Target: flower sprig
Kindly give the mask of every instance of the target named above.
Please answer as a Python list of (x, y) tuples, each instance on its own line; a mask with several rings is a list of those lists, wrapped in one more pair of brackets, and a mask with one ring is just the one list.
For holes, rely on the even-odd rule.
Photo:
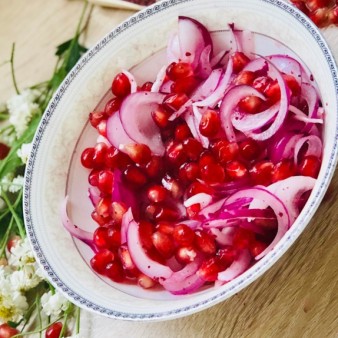
[(83, 9), (73, 38), (57, 46), (55, 55), (57, 59), (53, 74), (49, 80), (21, 90), (16, 80), (15, 71), (15, 44), (13, 44), (9, 62), (11, 69), (13, 85), (16, 94), (5, 103), (0, 105), (0, 336), (13, 337), (25, 337), (35, 333), (41, 336), (44, 331), (53, 330), (58, 333), (58, 337), (64, 337), (70, 334), (70, 328), (74, 327), (74, 333), (78, 336), (80, 328), (80, 309), (76, 307), (59, 294), (47, 280), (36, 262), (26, 235), (24, 226), (22, 204), (22, 193), (25, 167), (31, 148), (31, 142), (42, 115), (55, 91), (75, 64), (87, 50), (80, 42), (80, 38), (87, 27), (92, 10), (85, 1)]

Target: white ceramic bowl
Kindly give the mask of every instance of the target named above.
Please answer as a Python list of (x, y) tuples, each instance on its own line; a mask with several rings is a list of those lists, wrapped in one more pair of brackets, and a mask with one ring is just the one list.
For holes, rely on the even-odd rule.
[[(160, 2), (136, 14), (108, 34), (81, 59), (63, 82), (47, 108), (34, 139), (32, 152), (27, 166), (24, 193), (24, 212), (27, 232), (38, 260), (43, 267), (51, 283), (73, 302), (82, 307), (107, 316), (132, 320), (165, 320), (191, 314), (216, 304), (236, 293), (255, 280), (279, 259), (303, 231), (320, 204), (334, 171), (337, 158), (338, 117), (338, 86), (337, 67), (326, 43), (316, 27), (296, 9), (283, 1), (270, 0), (170, 0)], [(211, 30), (226, 29), (227, 23), (235, 22), (236, 27), (253, 31), (259, 36), (266, 35), (280, 42), (267, 45), (261, 42), (257, 44), (258, 51), (264, 54), (264, 48), (271, 54), (288, 47), (293, 55), (303, 60), (317, 81), (326, 112), (323, 164), (314, 190), (296, 222), (273, 250), (246, 272), (231, 282), (218, 288), (210, 287), (187, 296), (173, 296), (164, 291), (147, 291), (134, 286), (117, 285), (97, 276), (87, 265), (92, 253), (87, 247), (71, 237), (62, 227), (60, 217), (60, 205), (66, 193), (70, 195), (71, 204), (70, 215), (76, 224), (88, 229), (95, 227), (90, 217), (90, 203), (86, 197), (87, 172), (79, 164), (80, 151), (93, 143), (95, 136), (91, 129), (85, 127), (88, 114), (100, 102), (110, 86), (112, 77), (122, 68), (128, 69), (165, 47), (169, 32), (176, 28), (178, 15), (191, 16), (201, 21)], [(161, 65), (161, 56), (153, 56), (154, 70)]]

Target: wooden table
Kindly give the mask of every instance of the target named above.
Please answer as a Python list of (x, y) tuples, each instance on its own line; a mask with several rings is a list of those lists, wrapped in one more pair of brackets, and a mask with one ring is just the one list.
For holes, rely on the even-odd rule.
[[(126, 322), (113, 320), (83, 312), (81, 337), (130, 337), (134, 338), (139, 337), (255, 337), (259, 338), (270, 337), (310, 337), (317, 338), (338, 337), (338, 229), (337, 225), (338, 195), (338, 177), (336, 173), (330, 188), (320, 209), (301, 237), (274, 267), (243, 291), (226, 301), (214, 307), (189, 317), (167, 322), (151, 323)], [(12, 42), (16, 42), (16, 54), (15, 59), (17, 80), (20, 88), (48, 79), (52, 72), (55, 61), (53, 54), (57, 45), (72, 36), (83, 4), (78, 1), (54, 0), (14, 0), (8, 1), (0, 0), (0, 63), (9, 59)], [(132, 12), (95, 7), (85, 41), (86, 46), (90, 46), (121, 21), (129, 16)], [(0, 66), (0, 102), (5, 100), (14, 93), (8, 66)], [(338, 27), (323, 31), (338, 61)]]

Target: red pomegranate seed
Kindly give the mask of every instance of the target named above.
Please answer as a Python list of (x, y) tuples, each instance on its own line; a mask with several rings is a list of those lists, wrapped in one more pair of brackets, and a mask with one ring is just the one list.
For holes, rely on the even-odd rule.
[(10, 148), (5, 144), (0, 142), (0, 160), (3, 160), (8, 154), (10, 150)]
[(176, 93), (172, 94), (168, 94), (165, 98), (163, 102), (164, 107), (168, 108), (169, 110), (176, 111), (180, 108), (189, 100), (188, 96), (184, 93)]
[(225, 169), (226, 169), (226, 173), (228, 176), (229, 177), (234, 180), (241, 179), (247, 176), (248, 174), (248, 170), (244, 164), (242, 162), (238, 161), (231, 161), (227, 163)]
[(247, 96), (239, 102), (238, 106), (240, 110), (250, 114), (255, 114), (261, 111), (262, 110), (262, 106), (264, 102), (263, 100), (256, 96)]
[(296, 175), (296, 168), (292, 160), (282, 160), (282, 161), (276, 164), (274, 170), (272, 177), (272, 182), (276, 182), (287, 178), (292, 176)]
[(110, 251), (106, 249), (103, 249), (94, 255), (94, 256), (90, 261), (91, 266), (95, 272), (102, 274), (104, 273), (106, 268), (109, 263), (113, 262), (114, 258), (114, 254)]
[(104, 217), (109, 217), (111, 210), (111, 202), (110, 198), (102, 198), (98, 203), (96, 207), (96, 210), (99, 216)]
[(145, 250), (149, 250), (153, 248), (152, 235), (154, 231), (154, 229), (153, 225), (149, 222), (143, 220), (139, 222), (139, 233), (140, 241), (142, 246)]
[(100, 191), (106, 194), (111, 194), (113, 189), (114, 181), (114, 173), (109, 170), (103, 170), (99, 172), (98, 177), (98, 187)]
[(166, 148), (166, 157), (169, 163), (178, 167), (184, 163), (187, 159), (187, 153), (183, 147), (182, 143), (177, 143), (179, 142), (171, 141)]
[(239, 73), (235, 79), (234, 82), (235, 85), (252, 85), (253, 81), (254, 81), (256, 76), (254, 72), (250, 71), (243, 71)]
[(245, 229), (241, 228), (237, 228), (233, 238), (233, 246), (238, 249), (244, 249), (249, 248), (251, 244), (255, 241), (255, 235), (252, 231)]
[(104, 166), (105, 162), (105, 158), (108, 147), (105, 143), (101, 142), (102, 143), (97, 143), (94, 149), (95, 151), (93, 157), (93, 168), (101, 168)]
[(117, 249), (118, 249), (121, 244), (121, 234), (120, 230), (112, 228), (107, 228), (107, 237), (106, 239), (108, 247), (112, 250)]
[(150, 187), (149, 187), (147, 192), (147, 196), (150, 202), (156, 203), (163, 202), (167, 197), (167, 190), (162, 186), (158, 185), (154, 185)]
[(146, 82), (142, 85), (141, 90), (144, 91), (148, 91), (150, 92), (152, 88), (153, 84), (154, 83), (149, 81), (147, 82)]
[(183, 246), (178, 248), (175, 254), (175, 257), (179, 263), (183, 264), (187, 264), (195, 260), (195, 259), (197, 255), (197, 249), (193, 246)]
[(258, 256), (261, 253), (267, 248), (267, 244), (266, 244), (263, 242), (255, 240), (255, 241), (252, 242), (249, 248), (250, 250), (251, 255), (254, 257)]
[(335, 4), (335, 0), (307, 0), (305, 1), (307, 8), (311, 11), (315, 11), (319, 9), (320, 8), (327, 8), (332, 6)]
[(299, 166), (298, 169), (299, 174), (305, 176), (309, 176), (315, 178), (317, 178), (321, 165), (321, 163), (320, 159), (314, 156), (306, 156), (302, 161)]
[(203, 115), (201, 119), (201, 121), (199, 125), (199, 130), (202, 135), (206, 137), (215, 137), (219, 131), (220, 129), (220, 120), (219, 115), (216, 111), (209, 109)]
[(186, 182), (191, 182), (196, 180), (199, 176), (199, 165), (195, 162), (189, 162), (182, 165), (179, 170), (179, 177), (181, 181)]
[(293, 96), (297, 96), (301, 93), (300, 92), (301, 89), (299, 84), (295, 78), (296, 77), (287, 74), (283, 74), (283, 77), (289, 89), (290, 89)]
[(128, 78), (125, 74), (121, 73), (120, 73), (116, 75), (112, 83), (112, 92), (115, 96), (119, 97), (123, 97), (127, 96), (130, 92), (131, 90), (131, 86)]
[(169, 222), (159, 222), (156, 227), (156, 230), (163, 233), (168, 235), (172, 235), (174, 231), (174, 227), (175, 228), (173, 224)]
[(147, 177), (144, 173), (140, 168), (133, 165), (129, 165), (125, 171), (123, 173), (123, 178), (132, 188), (137, 189), (138, 189), (144, 186), (147, 182)]
[(93, 237), (94, 244), (99, 248), (101, 249), (104, 248), (108, 248), (108, 229), (104, 227), (100, 227), (95, 230)]
[(93, 159), (95, 154), (95, 149), (93, 148), (87, 148), (85, 149), (84, 149), (81, 155), (81, 162), (82, 166), (86, 168), (91, 169), (94, 167), (94, 163)]
[(217, 258), (213, 257), (212, 258), (205, 260), (197, 272), (197, 275), (204, 280), (208, 282), (212, 282), (216, 280), (217, 280), (218, 274), (221, 270), (220, 266), (219, 266)]
[(181, 198), (184, 192), (181, 185), (178, 180), (174, 179), (168, 175), (167, 175), (163, 178), (162, 182), (163, 186), (169, 191), (170, 191), (171, 195), (174, 199), (178, 199)]
[(137, 279), (138, 285), (140, 285), (142, 288), (147, 289), (154, 287), (156, 284), (156, 282), (154, 280), (147, 276), (143, 274), (140, 274)]
[(225, 178), (225, 173), (223, 168), (220, 164), (216, 163), (210, 163), (205, 165), (200, 168), (200, 176), (202, 180), (206, 182), (211, 184), (224, 182)]
[(193, 230), (188, 226), (184, 224), (178, 224), (174, 229), (173, 234), (173, 238), (176, 243), (181, 246), (188, 246), (192, 244), (195, 238), (195, 234)]
[(239, 145), (239, 150), (241, 155), (245, 160), (250, 161), (254, 160), (255, 159), (259, 156), (260, 152), (260, 147), (258, 143), (254, 140), (250, 139), (246, 139), (248, 140), (242, 141)]
[(169, 122), (170, 113), (167, 112), (164, 108), (160, 106), (159, 108), (151, 113), (153, 119), (156, 124), (159, 128), (164, 128), (168, 126)]
[(328, 15), (329, 23), (333, 24), (338, 25), (338, 1), (337, 3), (334, 7), (330, 9)]
[(234, 247), (230, 246), (225, 246), (225, 247), (218, 250), (216, 254), (216, 256), (218, 259), (219, 264), (222, 268), (222, 270), (226, 269), (227, 267), (231, 265), (236, 258), (238, 254), (237, 250)]
[(138, 164), (145, 164), (151, 160), (151, 151), (149, 147), (147, 145), (143, 144), (131, 144), (127, 145), (123, 145), (121, 150), (131, 158), (131, 160)]
[[(62, 330), (63, 324), (60, 322), (55, 322), (48, 327), (45, 333), (45, 338), (59, 338), (60, 334)], [(11, 335), (0, 335), (0, 337), (4, 338), (8, 338), (13, 336)], [(16, 331), (16, 334), (20, 332), (19, 331), (15, 329), (12, 330)]]
[(151, 204), (147, 206), (144, 211), (144, 218), (148, 220), (153, 221), (155, 219), (155, 215), (156, 215), (160, 207), (154, 204)]
[(184, 94), (189, 95), (195, 90), (199, 83), (199, 82), (194, 76), (190, 76), (188, 77), (176, 80), (171, 86), (171, 90), (173, 93), (180, 94)]
[(194, 204), (186, 208), (187, 216), (188, 214), (189, 219), (198, 219), (201, 208), (200, 204), (198, 203), (199, 204)]
[(212, 164), (216, 163), (216, 160), (212, 153), (208, 150), (206, 150), (202, 152), (199, 159), (198, 164), (200, 168), (205, 166), (206, 165)]
[(113, 113), (117, 112), (120, 108), (122, 101), (120, 98), (116, 97), (111, 99), (106, 103), (105, 108), (104, 110), (106, 115), (109, 116), (113, 115)]
[(172, 62), (167, 68), (166, 73), (170, 80), (174, 81), (192, 76), (193, 74), (193, 70), (191, 64), (182, 62), (177, 62), (179, 63)]
[(165, 258), (169, 258), (174, 254), (175, 248), (174, 243), (171, 237), (168, 235), (158, 231), (156, 231), (152, 236), (153, 244), (157, 251)]
[(216, 243), (214, 237), (203, 230), (197, 230), (195, 233), (195, 243), (197, 248), (202, 252), (208, 255), (212, 255), (216, 253)]
[(123, 267), (126, 270), (135, 271), (135, 273), (137, 269), (130, 255), (130, 253), (128, 247), (124, 245), (123, 245), (119, 247), (118, 252), (119, 257)]
[(91, 112), (89, 115), (89, 121), (91, 125), (95, 128), (99, 125), (99, 123), (107, 118), (105, 112), (98, 111), (96, 112)]
[(107, 120), (102, 120), (98, 125), (96, 129), (97, 129), (99, 134), (102, 136), (107, 137)]
[(127, 208), (125, 204), (122, 201), (121, 203), (117, 202), (112, 202), (111, 207), (111, 214), (115, 224), (121, 224), (123, 215), (127, 212)]
[(175, 140), (179, 142), (183, 142), (186, 139), (192, 136), (191, 133), (191, 132), (187, 124), (180, 124), (176, 126), (174, 134), (175, 136)]
[(212, 150), (219, 162), (224, 165), (228, 162), (233, 160), (236, 159), (239, 153), (239, 149), (238, 144), (234, 142), (230, 142), (224, 139), (218, 141), (212, 145)]
[(117, 260), (114, 261), (109, 263), (108, 263), (104, 272), (107, 277), (113, 281), (120, 283), (125, 280), (125, 273), (123, 269), (122, 264)]
[(234, 73), (239, 73), (250, 61), (250, 59), (242, 52), (234, 52), (231, 57), (233, 62), (233, 69)]
[(109, 220), (109, 216), (105, 217), (102, 216), (98, 214), (98, 213), (95, 209), (91, 214), (92, 219), (100, 226), (104, 226)]
[(155, 216), (155, 220), (159, 222), (160, 221), (176, 221), (179, 217), (178, 211), (165, 206), (161, 206), (163, 207), (158, 208), (154, 216)]
[(112, 170), (118, 168), (121, 170), (125, 170), (126, 169), (128, 165), (132, 164), (132, 160), (129, 157), (129, 156), (121, 152), (117, 149), (112, 146), (108, 148), (108, 149), (105, 156), (105, 166), (110, 169)]
[(266, 87), (264, 91), (265, 96), (267, 96), (269, 100), (270, 105), (271, 104), (275, 103), (280, 100), (280, 89), (277, 80), (273, 80), (273, 81), (269, 83)]
[(271, 184), (272, 182), (272, 177), (274, 170), (274, 165), (272, 162), (268, 161), (263, 161), (256, 163), (250, 170), (250, 175), (254, 183), (254, 184), (267, 186)]
[(184, 151), (189, 159), (189, 160), (194, 161), (198, 160), (203, 150), (203, 147), (199, 141), (191, 137), (190, 137), (183, 142)]
[(10, 253), (13, 247), (14, 248), (18, 243), (21, 239), (21, 237), (16, 235), (15, 236), (11, 236), (8, 242), (7, 243), (7, 248)]
[(209, 186), (198, 181), (194, 182), (193, 182), (186, 191), (188, 197), (194, 196), (195, 195), (199, 193), (204, 193), (212, 195), (213, 193), (213, 189)]
[(98, 186), (99, 179), (99, 175), (100, 171), (98, 170), (93, 169), (90, 173), (88, 177), (88, 181), (90, 185), (94, 186)]
[(151, 178), (158, 178), (162, 176), (164, 170), (164, 166), (162, 158), (157, 156), (153, 156), (150, 161), (146, 164), (145, 169), (146, 174)]

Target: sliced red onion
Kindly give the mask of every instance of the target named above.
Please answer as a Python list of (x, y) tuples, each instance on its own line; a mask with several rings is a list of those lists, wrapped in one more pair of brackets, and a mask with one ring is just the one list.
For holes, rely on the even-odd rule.
[(169, 40), (167, 48), (167, 60), (169, 64), (173, 62), (177, 62), (179, 60), (180, 56), (180, 45), (179, 41), (178, 34), (172, 34), (169, 39)]
[(122, 125), (118, 111), (108, 118), (106, 127), (107, 129), (107, 137), (109, 141), (114, 147), (118, 149), (121, 144), (131, 144), (135, 143), (135, 141), (131, 139), (125, 131)]
[(192, 229), (194, 230), (198, 228), (201, 224), (201, 222), (197, 220), (191, 220), (187, 219), (189, 220), (183, 220), (176, 224), (184, 224), (188, 226)]
[(303, 137), (298, 140), (295, 146), (294, 151), (294, 160), (296, 165), (298, 162), (298, 155), (300, 150), (304, 145), (306, 142), (308, 145), (308, 147), (304, 155), (305, 156), (314, 156), (318, 158), (321, 158), (323, 146), (321, 139), (318, 136), (312, 135), (304, 137)]
[(252, 32), (248, 30), (243, 30), (241, 36), (241, 40), (242, 50), (244, 54), (250, 56), (254, 54), (255, 53), (255, 49), (254, 36), (253, 32)]
[(225, 199), (220, 199), (220, 200), (214, 203), (207, 206), (208, 207), (202, 208), (202, 209), (199, 213), (200, 216), (204, 216), (207, 219), (212, 215), (218, 212), (222, 207), (226, 199), (224, 198)]
[(301, 94), (303, 98), (307, 102), (309, 114), (308, 115), (309, 118), (318, 118), (317, 113), (319, 105), (319, 98), (316, 90), (311, 84), (307, 83), (302, 83), (301, 90)]
[(175, 295), (179, 295), (190, 294), (192, 293), (201, 287), (205, 282), (205, 281), (196, 274), (195, 274), (188, 277), (184, 280), (179, 282), (175, 282), (167, 283), (165, 280), (162, 284), (165, 289), (171, 293)]
[(227, 137), (230, 142), (236, 142), (236, 137), (231, 120), (232, 114), (236, 106), (238, 105), (239, 101), (248, 96), (256, 96), (262, 99), (266, 99), (263, 95), (251, 86), (243, 85), (240, 85), (233, 87), (227, 92), (222, 101), (220, 108), (220, 114), (221, 124), (225, 132)]
[(173, 272), (170, 268), (155, 261), (149, 258), (142, 247), (141, 242), (139, 236), (139, 225), (134, 221), (130, 221), (127, 233), (127, 238), (128, 248), (132, 259), (137, 268), (143, 273), (149, 277), (153, 279), (158, 279), (162, 278), (166, 279), (172, 276)]
[(162, 102), (165, 95), (160, 93), (144, 92), (139, 92), (128, 95), (124, 100), (119, 112), (122, 125), (126, 133), (137, 143), (144, 144), (148, 146), (155, 155), (163, 156), (165, 149), (162, 142), (158, 126), (157, 126), (152, 117), (152, 112), (156, 110)]
[(269, 70), (268, 69), (267, 63), (265, 59), (259, 57), (249, 62), (243, 69), (243, 71), (247, 71), (256, 72), (261, 71), (259, 72), (265, 73)]
[(196, 73), (197, 76), (203, 79), (205, 79), (209, 76), (212, 71), (212, 68), (210, 63), (211, 53), (211, 45), (207, 45), (202, 51), (200, 56), (200, 60), (197, 68), (195, 73)]
[(134, 76), (129, 72), (127, 70), (123, 70), (122, 73), (126, 75), (130, 83), (131, 87), (131, 93), (133, 93), (137, 92), (137, 83)]
[(295, 147), (297, 143), (302, 137), (302, 135), (296, 134), (297, 135), (293, 135), (286, 144), (284, 150), (282, 154), (281, 159), (288, 158), (292, 158), (294, 157), (294, 153)]
[[(289, 107), (289, 111), (290, 111), (295, 114), (295, 119), (307, 123), (314, 123), (323, 124), (323, 122), (324, 122), (322, 118), (309, 118), (306, 114), (296, 107), (291, 105)], [(318, 112), (320, 109), (321, 108), (318, 108)], [(316, 115), (318, 116), (319, 114), (317, 113)]]
[(192, 196), (183, 202), (185, 207), (189, 207), (195, 204), (200, 204), (202, 210), (202, 208), (204, 208), (210, 204), (212, 200), (212, 196), (208, 194), (204, 193), (199, 193), (197, 194)]
[(239, 39), (238, 34), (238, 32), (235, 32), (234, 25), (233, 23), (228, 25), (230, 34), (230, 45), (232, 46), (231, 48), (233, 53), (236, 52), (242, 52), (242, 46)]
[(209, 107), (214, 108), (219, 102), (223, 97), (230, 83), (230, 81), (233, 71), (233, 64), (231, 58), (229, 61), (225, 72), (222, 76), (216, 88), (211, 95), (210, 95), (203, 100), (201, 101), (196, 102), (193, 104), (199, 107)]
[[(290, 218), (288, 209), (281, 199), (274, 194), (266, 188), (260, 187), (251, 188), (240, 191), (229, 197), (226, 202), (225, 205), (235, 202), (237, 200), (244, 198), (251, 197), (255, 200), (256, 199), (267, 205), (272, 209), (276, 216), (278, 224), (278, 228), (277, 233), (274, 239), (270, 244), (262, 253), (255, 257), (256, 260), (259, 260), (272, 250), (275, 246), (288, 230), (290, 226)], [(255, 208), (260, 208), (255, 205), (254, 207), (252, 202), (250, 207)]]
[(206, 107), (199, 108), (199, 107), (193, 105), (194, 121), (195, 127), (194, 132), (195, 130), (196, 135), (192, 132), (194, 137), (198, 139), (204, 148), (209, 148), (209, 143), (210, 145), (209, 139), (201, 134), (199, 128), (200, 123), (203, 115), (207, 109)]
[(175, 112), (169, 117), (169, 121), (173, 121), (177, 118), (184, 114), (185, 113), (190, 109), (191, 111), (192, 104), (192, 100), (190, 99), (185, 103)]
[(88, 196), (90, 200), (91, 201), (93, 206), (96, 207), (101, 198), (99, 189), (95, 187), (92, 186), (88, 188)]
[(220, 231), (220, 230), (216, 228), (212, 228), (210, 229), (210, 233), (214, 236), (217, 243), (223, 246), (232, 245), (233, 243), (233, 238), (235, 230), (235, 228), (231, 227), (223, 229), (228, 231), (226, 232)]
[(130, 222), (134, 219), (131, 208), (129, 208), (126, 213), (122, 216), (121, 227), (121, 243), (122, 245), (126, 243), (127, 241), (127, 235), (128, 229)]
[(239, 252), (238, 256), (231, 265), (227, 269), (223, 271), (218, 273), (218, 275), (217, 279), (220, 281), (225, 282), (229, 282), (247, 270), (252, 260), (252, 256), (250, 255), (249, 251), (245, 249)]
[(90, 247), (94, 252), (98, 251), (93, 241), (93, 233), (80, 229), (78, 226), (74, 225), (68, 216), (67, 211), (67, 205), (69, 197), (67, 196), (66, 196), (63, 201), (61, 205), (61, 217), (62, 223), (65, 228), (70, 234), (72, 236), (78, 239)]
[(183, 116), (183, 117), (187, 124), (192, 134), (203, 146), (207, 148), (209, 146), (209, 142), (208, 139), (201, 135), (199, 130), (198, 125), (196, 120), (195, 115), (191, 110), (188, 110)]
[(161, 86), (159, 91), (162, 93), (168, 94), (171, 93), (171, 87), (174, 82), (170, 80), (168, 80), (164, 82)]
[(211, 67), (214, 68), (218, 67), (221, 64), (227, 53), (227, 51), (226, 50), (222, 50), (212, 58), (210, 62)]
[(176, 256), (174, 256), (170, 257), (170, 258), (166, 260), (166, 264), (169, 268), (175, 272), (176, 272), (182, 269), (183, 267), (183, 265), (177, 261), (178, 260), (174, 257)]
[(221, 219), (217, 217), (213, 218), (211, 218), (202, 223), (202, 227), (208, 229), (217, 228), (221, 228), (221, 229), (229, 227), (234, 227), (239, 225), (239, 221), (236, 219)]
[(157, 75), (157, 77), (155, 81), (152, 86), (151, 91), (152, 92), (159, 92), (161, 87), (162, 86), (164, 81), (166, 77), (166, 71), (167, 67), (165, 66), (163, 66), (160, 70)]

